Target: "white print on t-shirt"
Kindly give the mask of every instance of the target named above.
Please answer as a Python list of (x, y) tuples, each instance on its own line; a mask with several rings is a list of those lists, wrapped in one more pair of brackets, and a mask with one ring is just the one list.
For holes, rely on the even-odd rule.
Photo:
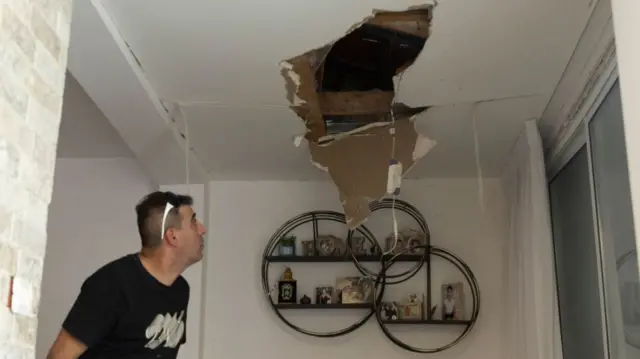
[(183, 320), (184, 310), (179, 313), (172, 314), (168, 313), (164, 315), (158, 314), (147, 328), (146, 331), (146, 338), (151, 340), (145, 345), (146, 348), (155, 349), (159, 346), (164, 343), (164, 347), (172, 348), (176, 348), (182, 339), (185, 329), (185, 325)]

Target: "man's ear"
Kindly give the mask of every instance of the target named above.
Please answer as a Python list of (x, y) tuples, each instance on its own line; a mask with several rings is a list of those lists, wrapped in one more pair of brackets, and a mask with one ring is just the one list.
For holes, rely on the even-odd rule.
[(170, 228), (165, 232), (164, 241), (168, 243), (167, 244), (171, 246), (175, 246), (177, 245), (177, 241), (176, 232), (175, 228)]

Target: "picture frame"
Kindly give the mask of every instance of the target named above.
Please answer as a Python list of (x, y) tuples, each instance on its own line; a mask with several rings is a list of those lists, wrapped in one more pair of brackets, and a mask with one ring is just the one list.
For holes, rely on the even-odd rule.
[(392, 254), (424, 254), (426, 250), (425, 248), (416, 248), (414, 247), (426, 245), (426, 234), (419, 230), (409, 228), (405, 228), (398, 232), (398, 237), (397, 244), (394, 248), (395, 239), (395, 235), (392, 233), (386, 237), (385, 244), (386, 252), (390, 252), (393, 248)]
[(314, 246), (314, 241), (312, 240), (303, 240), (305, 241), (301, 241), (302, 253), (303, 256), (315, 256), (316, 254), (316, 249)]
[(371, 278), (363, 277), (341, 277), (336, 279), (336, 291), (339, 297), (339, 303), (348, 304), (372, 303), (374, 299), (374, 290), (375, 284)]
[(363, 237), (351, 237), (350, 242), (351, 240), (350, 246), (351, 244), (351, 252), (352, 254), (357, 256), (366, 255), (367, 251), (365, 247), (365, 238)]
[(316, 287), (316, 304), (332, 304), (334, 301), (334, 287), (328, 286), (322, 286), (320, 287)]
[(404, 240), (400, 234), (401, 233), (398, 234), (397, 243), (393, 233), (385, 238), (385, 253), (394, 254), (398, 254), (402, 252), (404, 247)]
[(422, 303), (406, 303), (399, 306), (399, 315), (402, 320), (422, 320), (423, 316)]
[(323, 256), (339, 256), (347, 254), (347, 247), (345, 241), (341, 238), (337, 237), (333, 235), (320, 235), (317, 240), (317, 251), (318, 255)]
[(379, 309), (380, 317), (385, 321), (393, 321), (400, 320), (399, 313), (399, 308), (398, 304), (394, 301), (385, 301), (381, 303)]
[(410, 294), (405, 302), (401, 304), (399, 314), (400, 318), (403, 320), (420, 320), (424, 319), (424, 312), (423, 299), (420, 299), (417, 294)]
[(453, 283), (446, 283), (442, 284), (442, 299), (441, 306), (442, 320), (464, 320), (466, 313), (465, 308), (464, 287), (462, 282), (455, 282)]

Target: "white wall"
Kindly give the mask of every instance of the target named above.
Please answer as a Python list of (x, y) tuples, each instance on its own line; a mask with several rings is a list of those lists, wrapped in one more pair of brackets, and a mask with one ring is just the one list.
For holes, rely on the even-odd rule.
[[(206, 276), (206, 310), (203, 314), (203, 358), (308, 358), (407, 358), (413, 355), (396, 347), (383, 336), (373, 318), (363, 327), (345, 337), (333, 339), (317, 339), (296, 334), (282, 324), (267, 305), (261, 288), (260, 269), (263, 248), (275, 230), (288, 219), (305, 211), (324, 209), (340, 210), (335, 189), (330, 182), (210, 182), (210, 213)], [(478, 181), (471, 179), (440, 179), (403, 182), (402, 197), (422, 211), (430, 226), (433, 244), (445, 247), (461, 257), (469, 264), (477, 277), (482, 295), (482, 305), (478, 322), (472, 333), (459, 345), (439, 355), (439, 358), (502, 359), (500, 336), (503, 303), (501, 298), (503, 270), (501, 255), (506, 236), (507, 219), (500, 184), (497, 180), (484, 180), (484, 212), (479, 202)], [(336, 275), (357, 274), (350, 264), (325, 264), (295, 264), (291, 266), (302, 292), (309, 294), (315, 286), (334, 285)], [(341, 311), (303, 312), (285, 314), (295, 323), (316, 329), (336, 328), (335, 324), (357, 318), (357, 312)], [(408, 338), (416, 345), (443, 344), (456, 333), (456, 329), (438, 327), (418, 328), (412, 326), (403, 331), (402, 339), (416, 331), (421, 336)], [(378, 212), (367, 224), (378, 237), (391, 231), (389, 213)], [(462, 279), (451, 266), (434, 264), (434, 282), (439, 285), (443, 281)], [(422, 289), (414, 282), (402, 288), (390, 288), (396, 295)], [(399, 222), (408, 223), (405, 217), (399, 215)], [(297, 232), (298, 238), (311, 233)], [(274, 280), (281, 272), (273, 273)]]
[(134, 158), (134, 154), (124, 141), (120, 135), (71, 73), (68, 72), (65, 83), (63, 109), (63, 116), (60, 127), (58, 146), (56, 152), (58, 158)]
[(140, 244), (134, 208), (139, 199), (154, 189), (152, 183), (142, 171), (135, 159), (122, 158), (104, 159), (70, 159), (58, 158), (56, 166), (52, 200), (49, 211), (47, 253), (45, 257), (38, 325), (36, 354), (36, 358), (44, 358), (48, 349), (55, 338), (65, 317), (79, 292), (81, 284), (93, 272), (104, 264), (123, 255), (140, 250)]

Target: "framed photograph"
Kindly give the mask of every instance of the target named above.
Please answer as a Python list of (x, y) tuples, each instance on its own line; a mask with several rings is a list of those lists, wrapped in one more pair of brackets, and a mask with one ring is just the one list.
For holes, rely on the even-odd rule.
[(464, 320), (465, 315), (464, 304), (464, 300), (463, 283), (459, 282), (454, 283), (446, 283), (442, 285), (442, 320)]
[(399, 306), (400, 310), (399, 311), (400, 318), (403, 320), (419, 320), (423, 319), (422, 310), (422, 303), (416, 303), (414, 304), (403, 304)]
[(402, 252), (404, 248), (404, 240), (401, 234), (402, 233), (398, 233), (397, 243), (394, 235), (393, 233), (386, 237), (385, 242), (385, 253), (394, 254), (398, 254)]
[(360, 287), (361, 291), (363, 294), (363, 301), (366, 303), (373, 303), (375, 295), (375, 283), (373, 279), (366, 277), (361, 277), (360, 280)]
[(400, 253), (407, 254), (425, 254), (425, 248), (415, 248), (418, 246), (426, 244), (426, 235), (422, 231), (409, 228), (405, 228), (398, 232), (398, 237), (397, 244), (394, 248), (395, 241), (395, 235), (392, 233), (386, 237), (386, 241), (385, 243), (387, 252), (393, 248), (392, 254), (396, 254)]
[(314, 241), (312, 240), (305, 240), (301, 242), (302, 248), (302, 252), (303, 256), (314, 256), (315, 254)]
[(398, 320), (399, 318), (399, 312), (398, 305), (396, 302), (392, 302), (386, 301), (387, 302), (382, 302), (379, 308), (380, 314), (382, 319), (387, 321)]
[(338, 256), (347, 254), (347, 249), (345, 241), (342, 239), (332, 235), (323, 235), (318, 237), (317, 244), (317, 248), (319, 256)]
[(424, 319), (423, 300), (416, 294), (411, 294), (406, 301), (399, 306), (399, 315), (402, 320), (419, 320)]
[(366, 255), (367, 251), (365, 247), (365, 238), (363, 237), (352, 237), (351, 240), (351, 252), (355, 255)]
[(415, 247), (420, 246), (426, 244), (426, 239), (423, 235), (422, 237), (418, 236), (414, 236), (407, 239), (406, 240), (406, 246), (405, 248), (409, 250), (405, 253), (412, 254), (424, 254), (425, 250), (424, 248), (417, 248)]
[(329, 286), (324, 286), (322, 287), (317, 287), (316, 290), (316, 304), (331, 304), (333, 303), (334, 293), (334, 288)]
[(344, 277), (342, 278), (338, 278), (336, 282), (336, 292), (340, 295), (339, 303), (347, 304), (366, 303), (372, 303), (374, 299), (374, 283), (372, 279), (364, 277)]

